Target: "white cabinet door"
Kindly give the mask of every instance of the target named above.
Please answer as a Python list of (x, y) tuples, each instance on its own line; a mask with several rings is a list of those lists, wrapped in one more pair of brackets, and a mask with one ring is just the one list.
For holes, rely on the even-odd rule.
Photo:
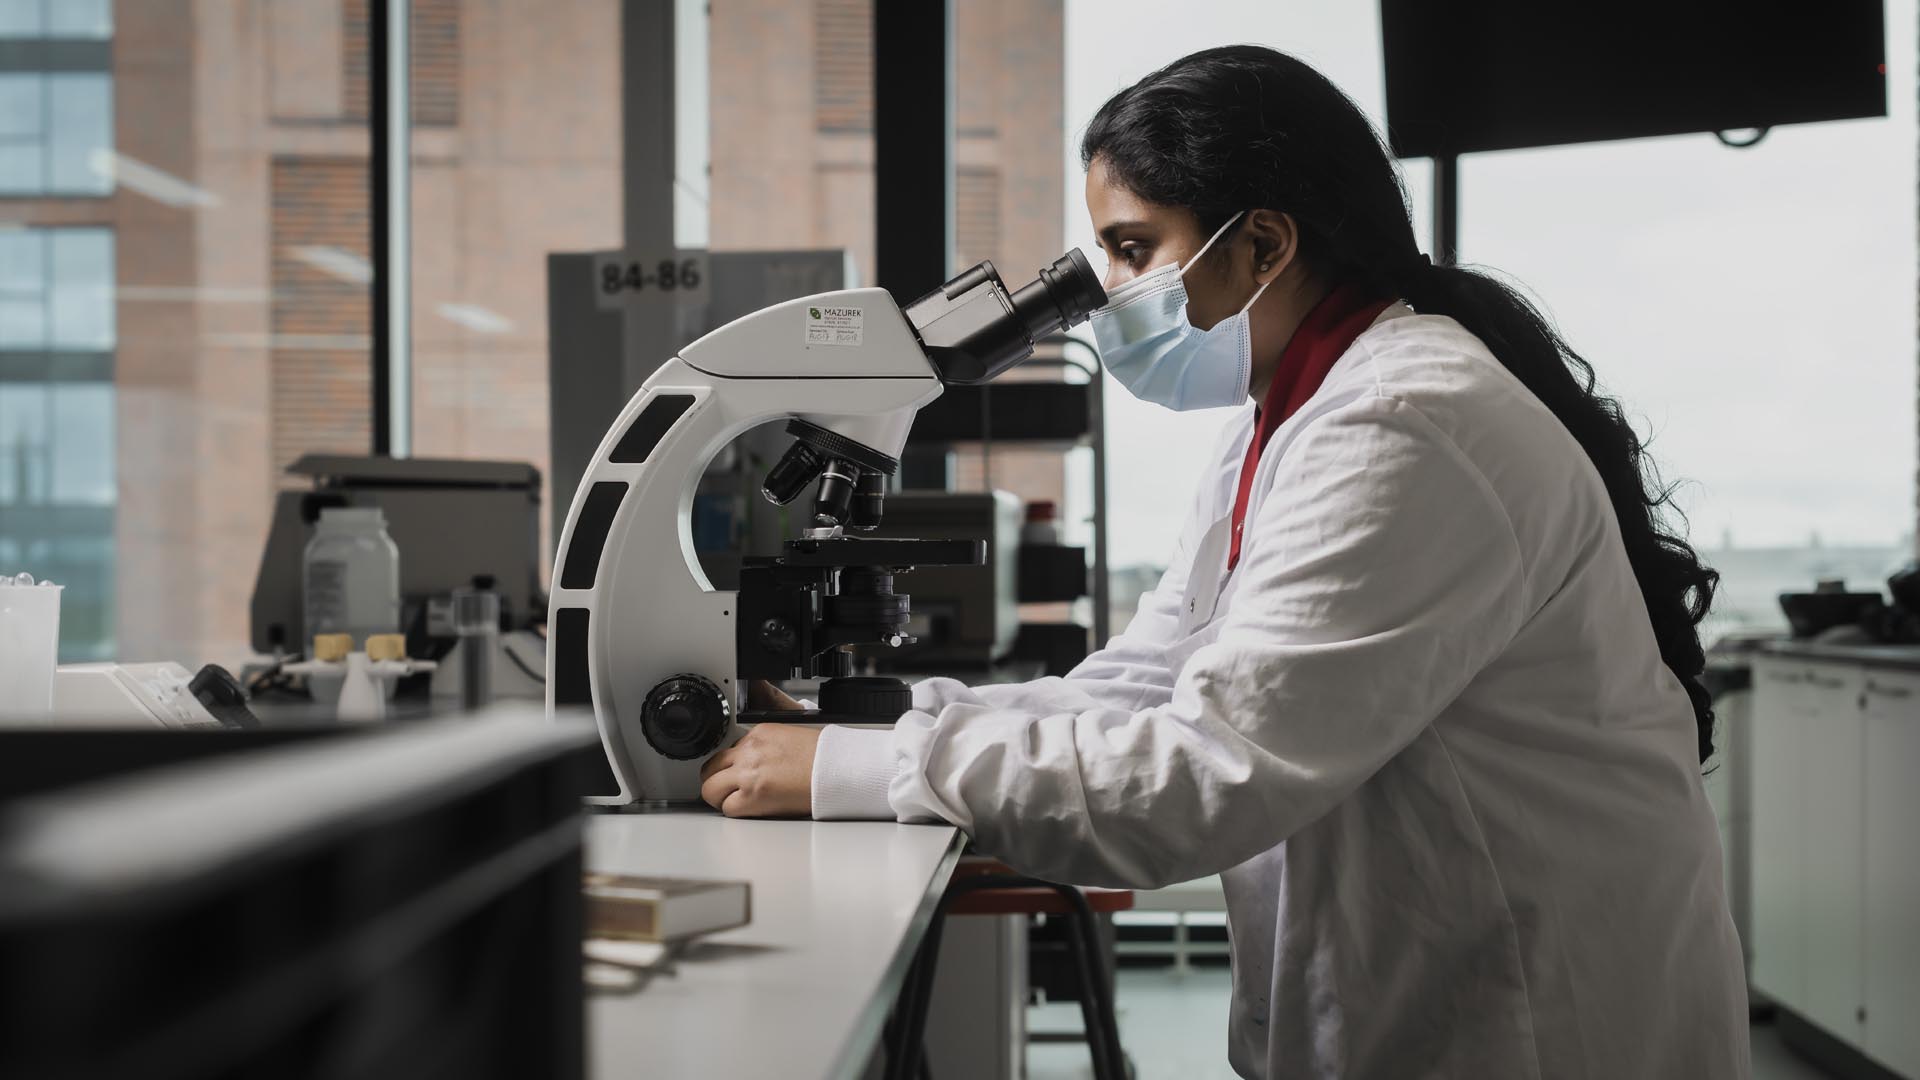
[(1748, 728), (1753, 779), (1751, 816), (1752, 932), (1752, 986), (1780, 1004), (1800, 1010), (1805, 999), (1802, 876), (1805, 789), (1800, 776), (1805, 718), (1801, 705), (1810, 664), (1758, 656), (1754, 661), (1754, 695)]
[(1865, 854), (1866, 858), (1865, 913), (1868, 950), (1866, 968), (1866, 1050), (1873, 1057), (1900, 1074), (1920, 1078), (1920, 674), (1874, 671), (1868, 675), (1865, 699), (1866, 790)]
[(1804, 921), (1804, 998), (1799, 1011), (1832, 1034), (1853, 1045), (1862, 1045), (1865, 990), (1864, 882), (1865, 878), (1865, 746), (1862, 704), (1865, 670), (1836, 664), (1812, 664), (1807, 674), (1809, 708), (1800, 744), (1803, 760), (1800, 772), (1804, 799), (1802, 825), (1802, 917)]

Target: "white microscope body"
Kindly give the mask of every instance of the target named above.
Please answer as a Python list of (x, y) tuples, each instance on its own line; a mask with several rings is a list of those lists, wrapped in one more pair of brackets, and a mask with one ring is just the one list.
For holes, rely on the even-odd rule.
[[(1030, 355), (1033, 339), (1081, 321), (1105, 299), (1091, 270), (1075, 251), (1017, 294), (1008, 293), (988, 263), (976, 267), (903, 310), (883, 288), (842, 290), (780, 303), (727, 324), (686, 347), (645, 381), (602, 440), (573, 499), (558, 546), (550, 595), (547, 689), (549, 712), (592, 709), (612, 773), (587, 801), (606, 804), (696, 801), (701, 761), (736, 736), (748, 675), (767, 677), (762, 637), (792, 657), (791, 674), (811, 674), (820, 656), (839, 660), (847, 611), (879, 612), (877, 641), (886, 643), (895, 599), (903, 625), (907, 598), (892, 596), (889, 568), (906, 568), (895, 547), (868, 560), (845, 553), (931, 542), (842, 539), (841, 525), (860, 528), (847, 508), (857, 479), (877, 516), (880, 484), (894, 471), (917, 410), (940, 395), (944, 382), (982, 382)], [(766, 615), (765, 598), (732, 591), (713, 589), (695, 556), (690, 526), (695, 487), (711, 459), (742, 432), (784, 417), (800, 441), (768, 478), (767, 497), (785, 502), (816, 476), (824, 476), (807, 540), (787, 542), (798, 569), (764, 573), (820, 577), (816, 593), (783, 585), (790, 621)], [(840, 567), (852, 562), (885, 580), (872, 595), (840, 599)], [(740, 626), (743, 599), (753, 610), (751, 626)]]

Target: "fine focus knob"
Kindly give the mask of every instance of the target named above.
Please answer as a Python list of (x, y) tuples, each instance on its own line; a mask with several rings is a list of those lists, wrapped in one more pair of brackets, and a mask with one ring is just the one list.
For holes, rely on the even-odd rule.
[(642, 706), (641, 730), (649, 745), (664, 757), (675, 760), (688, 760), (703, 757), (719, 747), (729, 730), (731, 718), (729, 703), (718, 687), (706, 678), (691, 674), (681, 674), (662, 681), (649, 693)]

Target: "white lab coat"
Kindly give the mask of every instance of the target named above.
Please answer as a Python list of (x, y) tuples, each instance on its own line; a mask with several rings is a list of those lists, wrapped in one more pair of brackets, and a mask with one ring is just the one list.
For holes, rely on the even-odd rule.
[(1065, 677), (972, 689), (947, 678), (923, 682), (894, 730), (825, 729), (812, 774), (815, 816), (948, 820), (1021, 871), (1065, 882), (1148, 888), (1219, 872), (1225, 885), (1234, 965), (1229, 1060), (1243, 1077), (1712, 1080), (1750, 1074), (1741, 954), (1725, 900), (1716, 827), (1702, 786), (1693, 713), (1683, 689), (1663, 665), (1600, 478), (1566, 430), (1458, 322), (1393, 306), (1360, 336), (1306, 407), (1280, 427), (1259, 462), (1238, 568), (1225, 572), (1226, 523), (1253, 422), (1251, 406), (1231, 424), (1197, 490), (1187, 528), (1167, 571), (1124, 632)]

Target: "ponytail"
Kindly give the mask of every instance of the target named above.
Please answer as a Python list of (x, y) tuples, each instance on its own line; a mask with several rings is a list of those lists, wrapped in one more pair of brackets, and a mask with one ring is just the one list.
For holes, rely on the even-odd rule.
[(1333, 280), (1363, 280), (1404, 299), (1418, 312), (1450, 316), (1483, 341), (1495, 357), (1559, 419), (1587, 455), (1603, 481), (1662, 657), (1693, 702), (1701, 762), (1712, 755), (1713, 709), (1700, 678), (1706, 661), (1697, 628), (1709, 609), (1720, 578), (1664, 520), (1672, 500), (1618, 402), (1598, 391), (1594, 372), (1523, 295), (1476, 270), (1431, 265), (1418, 251), (1398, 170), (1363, 113), (1321, 74), (1290, 56), (1259, 46), (1232, 46), (1195, 53), (1147, 76), (1104, 103), (1081, 140), (1083, 165), (1100, 156), (1119, 181), (1150, 202), (1191, 209), (1209, 232), (1246, 207), (1270, 208), (1292, 214), (1300, 230), (1300, 257)]
[(1429, 265), (1423, 260), (1403, 264), (1388, 284), (1418, 312), (1452, 317), (1487, 345), (1488, 349), (1565, 427), (1590, 459), (1604, 484), (1663, 659), (1690, 697), (1696, 717), (1699, 759), (1704, 764), (1713, 752), (1714, 713), (1711, 698), (1701, 680), (1706, 658), (1697, 628), (1711, 606), (1720, 574), (1701, 563), (1692, 547), (1679, 535), (1667, 530), (1663, 512), (1671, 507), (1672, 488), (1662, 485), (1642, 442), (1616, 400), (1597, 390), (1593, 367), (1568, 346), (1544, 316), (1520, 294), (1499, 280), (1470, 269)]

